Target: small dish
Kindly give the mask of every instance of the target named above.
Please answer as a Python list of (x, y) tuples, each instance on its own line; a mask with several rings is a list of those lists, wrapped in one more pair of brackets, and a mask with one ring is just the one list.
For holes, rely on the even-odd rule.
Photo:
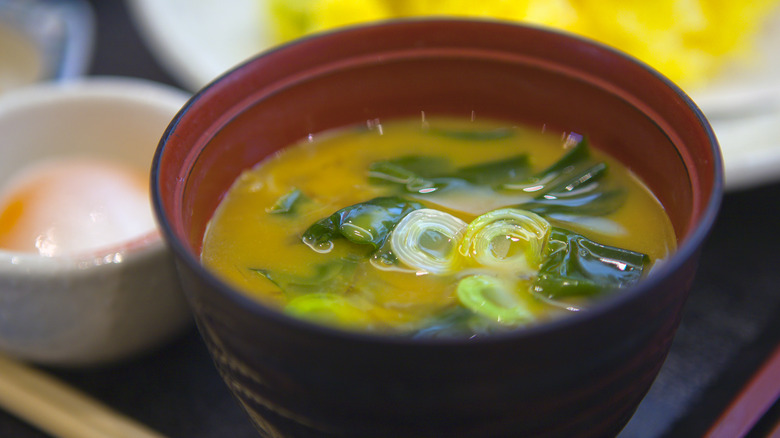
[(134, 0), (127, 3), (134, 21), (150, 49), (161, 64), (189, 90), (198, 90), (230, 67), (271, 46), (271, 42), (264, 28), (263, 21), (262, 2), (258, 0), (232, 0), (229, 8), (221, 1), (210, 0), (193, 2), (188, 0)]
[[(31, 252), (0, 250), (0, 350), (18, 358), (44, 364), (73, 366), (92, 365), (118, 360), (139, 353), (169, 340), (189, 324), (190, 319), (174, 270), (169, 251), (152, 221), (151, 229), (136, 238), (77, 254), (48, 257)], [(89, 78), (60, 84), (52, 83), (32, 85), (9, 92), (0, 98), (0, 131), (2, 138), (0, 168), (0, 185), (5, 186), (15, 171), (33, 163), (58, 158), (85, 157), (123, 163), (147, 175), (156, 144), (166, 125), (189, 96), (185, 92), (151, 82), (127, 78)]]

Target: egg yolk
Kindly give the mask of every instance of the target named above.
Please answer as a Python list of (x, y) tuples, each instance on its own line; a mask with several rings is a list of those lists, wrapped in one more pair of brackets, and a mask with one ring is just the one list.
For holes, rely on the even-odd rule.
[(0, 248), (13, 251), (37, 253), (43, 256), (56, 256), (87, 252), (118, 244), (144, 235), (156, 229), (149, 199), (147, 177), (145, 172), (111, 163), (87, 159), (70, 159), (35, 164), (23, 170), (12, 178), (0, 194)]

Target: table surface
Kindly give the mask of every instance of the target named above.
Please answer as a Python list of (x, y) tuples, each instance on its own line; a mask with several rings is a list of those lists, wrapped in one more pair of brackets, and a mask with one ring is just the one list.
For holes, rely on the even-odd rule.
[[(726, 194), (718, 221), (703, 251), (697, 278), (670, 353), (656, 381), (634, 417), (621, 434), (620, 438), (700, 437), (721, 414), (745, 383), (780, 341), (780, 318), (776, 317), (780, 307), (780, 233), (774, 232), (778, 223), (776, 205), (780, 205), (780, 184)], [(53, 374), (119, 411), (171, 437), (250, 437), (257, 436), (243, 412), (220, 379), (195, 327), (165, 347), (128, 362), (94, 369), (78, 370), (46, 369)], [(90, 74), (140, 77), (182, 87), (153, 59), (130, 19), (123, 0), (92, 0), (97, 20), (97, 39)], [(0, 410), (0, 436), (26, 438), (47, 436)]]

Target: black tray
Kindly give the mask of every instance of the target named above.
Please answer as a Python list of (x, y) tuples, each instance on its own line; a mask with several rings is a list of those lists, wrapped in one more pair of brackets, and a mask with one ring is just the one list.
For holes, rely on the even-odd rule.
[[(760, 188), (727, 194), (719, 217), (710, 239), (704, 247), (698, 275), (671, 352), (658, 378), (620, 438), (690, 437), (704, 435), (780, 341), (780, 268), (780, 234), (776, 230), (779, 222), (775, 205), (780, 205), (780, 185), (772, 184)], [(117, 410), (171, 437), (250, 437), (257, 436), (241, 409), (220, 379), (194, 327), (179, 339), (159, 350), (122, 364), (87, 370), (47, 370)], [(126, 6), (121, 0), (93, 0), (97, 21), (97, 40), (90, 74), (133, 76), (181, 86), (160, 67), (147, 50), (130, 20)], [(0, 410), (0, 436), (24, 438), (47, 436)]]

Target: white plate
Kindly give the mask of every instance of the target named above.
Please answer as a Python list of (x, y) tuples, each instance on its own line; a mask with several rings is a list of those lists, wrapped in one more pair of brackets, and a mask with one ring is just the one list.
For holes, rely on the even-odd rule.
[[(129, 4), (136, 23), (155, 56), (183, 85), (193, 91), (198, 90), (233, 66), (269, 47), (271, 43), (265, 26), (261, 0), (228, 0), (195, 0), (131, 0)], [(692, 91), (691, 95), (711, 122), (719, 139), (723, 152), (726, 176), (726, 189), (733, 190), (747, 188), (780, 180), (780, 58), (775, 55), (780, 39), (780, 10), (773, 18), (768, 32), (763, 36), (759, 49), (763, 59), (748, 71), (732, 71), (705, 89)]]
[(186, 87), (193, 91), (199, 89), (233, 66), (267, 48), (271, 40), (265, 35), (260, 0), (131, 0), (128, 4), (135, 22), (157, 60)]

